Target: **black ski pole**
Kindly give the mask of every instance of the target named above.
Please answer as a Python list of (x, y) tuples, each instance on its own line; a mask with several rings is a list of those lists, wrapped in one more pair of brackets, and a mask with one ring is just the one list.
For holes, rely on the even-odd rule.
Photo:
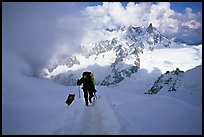
[(80, 97), (80, 86), (78, 86), (79, 88), (79, 99)]

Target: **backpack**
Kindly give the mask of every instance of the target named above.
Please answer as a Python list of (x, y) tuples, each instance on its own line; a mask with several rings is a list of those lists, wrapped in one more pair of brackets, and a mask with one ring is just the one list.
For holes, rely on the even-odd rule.
[(94, 76), (92, 72), (90, 75), (91, 84), (92, 82), (93, 86), (95, 84), (94, 81)]
[(95, 84), (94, 81), (94, 77), (93, 73), (89, 72), (83, 72), (83, 76), (89, 78), (89, 79), (92, 85), (93, 84), (94, 85)]

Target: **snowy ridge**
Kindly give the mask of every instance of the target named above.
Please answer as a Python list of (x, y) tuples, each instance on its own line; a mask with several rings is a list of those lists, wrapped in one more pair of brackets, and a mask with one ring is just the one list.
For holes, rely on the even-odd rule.
[(191, 100), (191, 105), (196, 106), (200, 104), (202, 104), (202, 98), (196, 98), (195, 95), (196, 93), (196, 96), (202, 96), (202, 92), (198, 92), (198, 91), (202, 91), (202, 76), (199, 74), (202, 74), (202, 65), (199, 65), (194, 68), (184, 72), (178, 69), (175, 70), (170, 72), (167, 71), (166, 73), (159, 76), (152, 86), (145, 94), (155, 94), (171, 96), (176, 98), (180, 98), (182, 100), (186, 101), (185, 97), (183, 96), (187, 96), (192, 99), (188, 99)]
[[(140, 67), (141, 62), (140, 57), (143, 53), (148, 51), (152, 52), (153, 50), (167, 48), (183, 48), (184, 46), (173, 41), (169, 39), (164, 36), (154, 27), (150, 24), (147, 28), (143, 27), (137, 26), (132, 25), (128, 27), (120, 27), (117, 29), (107, 29), (103, 32), (106, 37), (105, 39), (97, 43), (89, 43), (91, 42), (81, 44), (81, 48), (78, 53), (73, 53), (72, 57), (63, 58), (63, 61), (60, 57), (54, 63), (50, 63), (48, 68), (45, 67), (42, 73), (41, 77), (50, 79), (58, 83), (65, 85), (74, 85), (73, 83), (76, 81), (77, 77), (73, 78), (72, 76), (76, 76), (78, 70), (84, 71), (88, 69), (93, 72), (96, 70), (101, 68), (101, 65), (104, 69), (108, 69), (111, 71), (105, 71), (104, 76), (96, 78), (98, 85), (109, 85), (118, 83), (122, 81), (126, 78), (132, 76)], [(64, 78), (59, 77), (68, 77), (72, 77), (72, 81), (68, 80), (63, 80)], [(97, 65), (96, 67), (92, 68), (93, 65)]]
[(178, 68), (174, 71), (170, 71), (172, 72), (167, 71), (165, 74), (163, 74), (160, 76), (158, 78), (155, 82), (153, 86), (152, 85), (151, 89), (148, 90), (147, 94), (157, 94), (157, 92), (159, 92), (161, 90), (165, 90), (169, 92), (174, 91), (176, 91), (179, 86), (181, 79), (183, 76), (184, 71), (180, 71)]

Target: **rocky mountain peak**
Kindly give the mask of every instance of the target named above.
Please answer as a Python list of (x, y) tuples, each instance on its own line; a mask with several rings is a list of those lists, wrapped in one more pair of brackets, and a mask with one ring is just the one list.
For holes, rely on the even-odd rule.
[[(58, 67), (63, 66), (63, 70), (65, 70), (65, 65), (67, 68), (67, 72), (64, 72), (59, 75), (56, 75), (51, 77), (54, 81), (62, 80), (61, 83), (65, 85), (71, 85), (75, 82), (70, 82), (67, 78), (71, 78), (71, 81), (76, 81), (74, 69), (73, 71), (72, 66), (83, 69), (83, 64), (82, 66), (84, 60), (91, 65), (94, 63), (101, 65), (101, 60), (110, 63), (105, 65), (111, 70), (106, 74), (103, 75), (103, 78), (96, 82), (102, 85), (109, 85), (121, 82), (123, 80), (127, 77), (129, 77), (133, 74), (136, 73), (140, 66), (140, 58), (138, 54), (143, 53), (143, 49), (148, 49), (152, 51), (156, 48), (162, 48), (178, 46), (174, 41), (170, 40), (164, 36), (151, 24), (147, 28), (140, 26), (131, 25), (127, 27), (122, 26), (120, 27), (109, 29), (111, 28), (105, 30), (109, 35), (103, 40), (97, 43), (91, 43), (91, 48), (86, 50), (86, 42), (81, 49), (83, 49), (80, 54), (80, 56), (74, 55), (70, 57), (64, 56), (61, 58), (57, 59), (53, 65), (49, 65), (48, 69), (48, 71), (44, 72), (50, 74), (58, 68)], [(66, 80), (65, 82), (61, 79), (65, 79), (64, 76), (66, 76)]]
[(148, 91), (146, 94), (156, 94), (163, 89), (167, 90), (168, 92), (175, 91), (176, 91), (179, 86), (179, 81), (180, 83), (182, 76), (183, 78), (184, 71), (182, 71), (178, 68), (175, 69), (177, 70), (174, 70), (170, 72), (171, 71), (166, 71), (166, 73), (161, 75), (162, 76), (159, 76), (152, 87)]
[(151, 22), (150, 25), (147, 27), (146, 32), (150, 34), (155, 30), (157, 29), (151, 25), (153, 24)]

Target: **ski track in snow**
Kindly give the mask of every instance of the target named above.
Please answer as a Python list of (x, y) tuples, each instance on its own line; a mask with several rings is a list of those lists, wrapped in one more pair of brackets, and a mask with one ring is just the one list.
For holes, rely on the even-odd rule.
[(80, 129), (80, 134), (108, 134), (108, 130), (105, 127), (104, 122), (103, 124), (103, 119), (105, 119), (104, 112), (98, 107), (96, 106), (98, 106), (96, 102), (95, 102), (94, 106), (90, 105), (84, 112), (84, 118), (82, 122), (82, 126), (83, 124), (81, 131)]
[(125, 134), (123, 135), (132, 134), (142, 134), (142, 131), (138, 128), (132, 123), (126, 119), (123, 115), (118, 113), (115, 107), (111, 103), (107, 96), (103, 94), (103, 96), (99, 95), (97, 100), (95, 101), (94, 105), (90, 103), (88, 107), (86, 107), (84, 103), (84, 98), (79, 99), (75, 99), (73, 103), (63, 111), (59, 112), (60, 114), (54, 119), (42, 127), (39, 128), (35, 133), (35, 134), (42, 135), (42, 134), (49, 135), (118, 135)]

